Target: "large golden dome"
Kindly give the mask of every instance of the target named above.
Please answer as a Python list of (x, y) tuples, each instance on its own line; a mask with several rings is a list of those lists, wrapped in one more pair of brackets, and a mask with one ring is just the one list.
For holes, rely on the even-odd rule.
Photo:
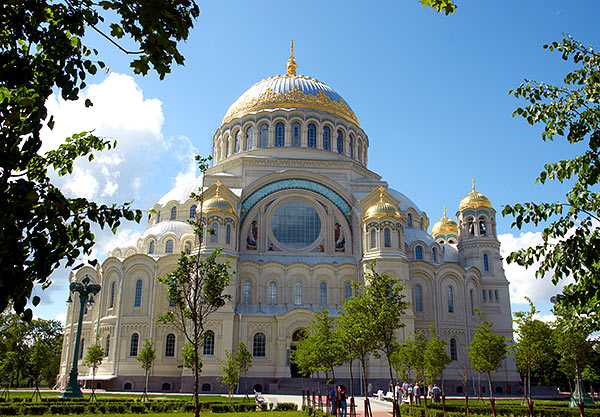
[(474, 180), (472, 182), (472, 192), (470, 193), (462, 199), (459, 205), (459, 210), (467, 209), (468, 208), (472, 209), (483, 208), (481, 207), (487, 208), (491, 208), (492, 206), (488, 198), (484, 195), (480, 193), (475, 191)]
[(432, 234), (434, 238), (440, 235), (446, 236), (449, 235), (453, 235), (458, 236), (458, 225), (454, 220), (447, 218), (446, 212), (446, 208), (444, 205), (444, 217), (434, 224), (432, 230)]
[(340, 95), (331, 87), (315, 79), (301, 75), (296, 74), (297, 65), (293, 54), (293, 42), (291, 54), (286, 65), (288, 72), (284, 75), (280, 75), (268, 78), (257, 83), (251, 87), (230, 106), (223, 120), (226, 123), (245, 114), (261, 110), (286, 108), (285, 109), (300, 108), (333, 114), (343, 118), (359, 126), (355, 113)]
[(203, 203), (202, 210), (205, 213), (213, 211), (219, 211), (234, 214), (234, 210), (231, 204), (224, 198), (220, 196), (220, 187), (222, 184), (219, 180), (216, 184), (217, 187), (215, 196), (209, 199)]
[(370, 218), (391, 217), (399, 218), (401, 217), (400, 213), (397, 208), (393, 205), (384, 201), (383, 196), (384, 188), (379, 186), (380, 194), (380, 198), (378, 202), (370, 207), (366, 212), (364, 218), (366, 219)]

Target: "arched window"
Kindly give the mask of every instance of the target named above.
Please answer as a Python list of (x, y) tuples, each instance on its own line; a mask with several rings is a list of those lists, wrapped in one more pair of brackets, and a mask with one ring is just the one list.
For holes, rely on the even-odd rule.
[(135, 292), (134, 307), (140, 307), (141, 305), (142, 293), (142, 289), (143, 283), (141, 279), (139, 281), (138, 279), (136, 283)]
[(408, 213), (407, 216), (407, 225), (408, 227), (412, 227), (413, 225), (413, 221), (411, 213)]
[(349, 282), (345, 284), (345, 301), (347, 301), (352, 297), (353, 293), (351, 282), (350, 284)]
[(308, 126), (307, 135), (307, 146), (311, 148), (315, 148), (316, 146), (316, 125), (312, 123), (311, 122)]
[(292, 124), (292, 147), (300, 147), (301, 145), (301, 132), (300, 123), (296, 122)]
[(268, 146), (268, 141), (269, 131), (268, 124), (264, 124), (260, 126), (260, 141), (259, 143), (261, 148), (267, 148)]
[(251, 302), (251, 283), (249, 280), (245, 280), (242, 285), (243, 285), (242, 292), (242, 304), (249, 305)]
[(168, 254), (172, 254), (173, 252), (173, 241), (171, 240), (167, 240), (165, 246), (165, 253)]
[(436, 248), (432, 248), (432, 260), (433, 262), (437, 262), (437, 250)]
[(148, 254), (154, 254), (155, 250), (155, 242), (153, 241), (151, 241), (149, 245)]
[(226, 227), (226, 239), (225, 237), (226, 244), (231, 244), (231, 226), (228, 224)]
[(472, 218), (468, 219), (468, 231), (469, 235), (473, 236), (474, 234), (474, 222)]
[(344, 135), (342, 130), (338, 130), (337, 133), (337, 152), (341, 154), (345, 153), (344, 152)]
[(190, 208), (189, 214), (189, 218), (192, 219), (194, 219), (196, 214), (197, 208), (197, 206), (196, 205), (192, 205)]
[(254, 335), (253, 340), (253, 356), (256, 357), (265, 357), (266, 353), (266, 338), (264, 334), (259, 332)]
[(488, 295), (489, 293), (489, 301), (492, 302), (493, 300), (493, 294), (492, 290), (489, 290)]
[(235, 133), (234, 148), (234, 153), (238, 153), (240, 149), (240, 132), (239, 130)]
[(201, 390), (204, 392), (210, 392), (211, 390), (211, 385), (209, 383), (206, 383), (202, 384)]
[(302, 303), (302, 284), (298, 282), (295, 284), (294, 291), (294, 304), (297, 305), (301, 305)]
[(386, 248), (390, 248), (391, 246), (391, 231), (390, 229), (386, 227), (384, 230), (384, 245)]
[(189, 255), (190, 254), (191, 254), (192, 247), (190, 242), (188, 241), (189, 242), (185, 242), (184, 249), (185, 253)]
[(416, 246), (415, 249), (415, 259), (418, 260), (422, 260), (423, 258), (423, 250), (421, 246)]
[(323, 129), (323, 148), (326, 150), (331, 150), (331, 129), (327, 126), (326, 125)]
[(458, 360), (457, 349), (456, 339), (452, 338), (450, 340), (450, 356), (453, 361), (454, 361)]
[(362, 162), (363, 148), (362, 141), (359, 140), (358, 145), (358, 161)]
[(115, 295), (116, 287), (116, 283), (114, 280), (111, 284), (109, 307), (109, 308), (113, 308), (114, 307)]
[(275, 281), (271, 281), (269, 284), (269, 304), (272, 305), (276, 305), (277, 291), (277, 285)]
[(414, 298), (415, 312), (419, 312), (419, 313), (423, 311), (422, 304), (422, 289), (421, 285), (416, 285), (414, 291)]
[(489, 263), (488, 256), (487, 254), (483, 254), (483, 257), (484, 271), (488, 272), (489, 270)]
[(401, 235), (401, 231), (398, 227), (397, 235), (398, 241), (398, 248), (401, 249), (402, 249), (402, 245), (401, 247), (402, 242)]
[(473, 289), (470, 289), (470, 300), (471, 314), (473, 315), (475, 314), (474, 305), (474, 293)]
[(81, 338), (80, 344), (79, 357), (80, 360), (83, 359), (84, 353), (85, 338)]
[(452, 287), (448, 287), (447, 291), (448, 313), (454, 313), (454, 308), (453, 293), (453, 289)]
[(174, 357), (175, 349), (175, 335), (171, 333), (167, 335), (165, 345), (165, 357)]
[(132, 383), (128, 382), (126, 382), (123, 387), (125, 387), (122, 389), (127, 390), (131, 390), (132, 388)]
[(161, 213), (159, 210), (157, 217), (157, 223), (160, 223), (161, 221)]
[(321, 282), (320, 285), (320, 305), (322, 306), (326, 306), (327, 304), (327, 285), (325, 282)]
[(479, 223), (479, 235), (482, 236), (486, 236), (486, 225), (485, 220), (484, 218), (480, 218)]
[(104, 357), (108, 357), (109, 356), (110, 342), (110, 334), (106, 336), (105, 345), (104, 353)]
[(217, 223), (213, 223), (211, 226), (212, 231), (211, 234), (210, 239), (210, 243), (217, 243), (218, 241), (218, 225)]
[(203, 355), (211, 356), (214, 355), (215, 345), (215, 336), (213, 330), (209, 330), (205, 332), (204, 337), (203, 351)]
[(278, 122), (275, 127), (275, 146), (278, 147), (283, 147), (285, 142), (285, 130), (284, 125), (282, 122)]
[(171, 384), (169, 383), (163, 383), (162, 386), (162, 390), (165, 391), (170, 391), (171, 389)]
[(350, 158), (354, 158), (354, 139), (353, 135), (350, 135), (349, 142), (349, 148)]
[(230, 154), (230, 142), (228, 137), (225, 142), (225, 156), (229, 156)]
[(177, 216), (177, 209), (176, 207), (172, 207), (170, 214), (170, 220), (176, 220)]
[(497, 303), (499, 301), (499, 297), (498, 290), (494, 290), (494, 299)]
[(253, 127), (248, 127), (245, 134), (246, 136), (245, 150), (251, 150), (253, 146)]
[(486, 301), (486, 290), (482, 290), (482, 297), (483, 301)]
[(132, 357), (136, 357), (138, 354), (138, 350), (139, 336), (136, 332), (131, 335), (130, 344), (130, 349), (129, 356)]
[(370, 248), (372, 249), (376, 248), (376, 231), (373, 227), (370, 232)]

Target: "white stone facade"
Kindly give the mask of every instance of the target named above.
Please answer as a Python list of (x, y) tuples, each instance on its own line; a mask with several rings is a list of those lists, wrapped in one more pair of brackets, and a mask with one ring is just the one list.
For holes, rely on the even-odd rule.
[[(474, 191), (465, 197), (456, 216), (457, 222), (447, 219), (450, 232), (428, 234), (429, 218), (409, 198), (392, 188), (367, 166), (368, 138), (341, 97), (319, 81), (291, 74), (261, 81), (236, 102), (213, 137), (214, 164), (204, 178), (204, 221), (217, 232), (204, 237), (200, 248), (187, 219), (200, 217), (199, 203), (189, 197), (192, 192), (201, 190), (201, 180), (170, 191), (154, 206), (146, 233), (121, 248), (115, 248), (98, 269), (82, 268), (70, 277), (80, 281), (85, 274), (103, 287), (84, 317), (82, 336), (85, 350), (97, 337), (108, 353), (96, 376), (101, 387), (111, 390), (143, 390), (144, 373), (135, 357), (146, 337), (155, 343), (157, 359), (150, 375), (150, 391), (192, 391), (191, 372), (181, 366), (182, 336), (169, 325), (157, 324), (157, 318), (170, 308), (165, 287), (155, 279), (175, 270), (180, 251), (207, 253), (218, 247), (236, 272), (228, 289), (232, 301), (211, 317), (207, 327), (214, 336), (203, 354), (202, 385), (207, 392), (223, 391), (217, 381), (225, 349), (233, 350), (242, 340), (254, 356), (248, 375), (251, 384), (264, 391), (291, 389), (294, 373), (288, 354), (294, 347), (294, 333), (311, 323), (314, 312), (326, 307), (334, 317), (340, 312), (352, 281), (362, 282), (364, 271), (372, 260), (377, 259), (377, 270), (402, 279), (407, 297), (412, 303), (405, 315), (405, 328), (398, 332), (401, 340), (417, 330), (428, 331), (431, 322), (448, 345), (448, 351), (455, 359), (443, 373), (447, 393), (461, 392), (466, 350), (478, 322), (477, 308), (496, 331), (512, 339), (511, 306), (495, 228), (495, 212), (485, 197)], [(63, 386), (68, 379), (79, 307), (69, 306), (60, 376)], [(514, 391), (520, 378), (510, 357), (493, 379), (495, 389), (504, 391), (510, 383)], [(366, 372), (375, 386), (386, 387), (388, 371), (383, 361), (372, 359)], [(349, 379), (348, 365), (335, 372), (340, 379)], [(80, 379), (90, 379), (90, 370), (80, 365)], [(472, 377), (467, 388), (471, 393), (477, 378)], [(359, 375), (357, 363), (353, 375)]]

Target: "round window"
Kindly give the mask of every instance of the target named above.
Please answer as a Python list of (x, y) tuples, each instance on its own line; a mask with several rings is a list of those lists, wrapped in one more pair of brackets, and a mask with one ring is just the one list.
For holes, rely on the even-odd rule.
[(302, 201), (290, 201), (283, 204), (277, 208), (271, 220), (271, 224), (273, 235), (280, 243), (289, 248), (294, 249), (301, 249), (313, 244), (321, 232), (321, 220), (316, 210), (310, 205)]

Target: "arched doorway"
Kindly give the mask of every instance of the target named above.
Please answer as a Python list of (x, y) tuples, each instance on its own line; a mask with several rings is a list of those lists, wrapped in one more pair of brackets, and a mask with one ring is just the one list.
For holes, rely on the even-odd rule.
[[(306, 331), (303, 327), (295, 331), (292, 336), (292, 342), (290, 348), (290, 353), (296, 350), (297, 343), (301, 340), (306, 336)], [(298, 366), (292, 361), (290, 361), (290, 368), (291, 378), (301, 378), (302, 376), (299, 371)]]

